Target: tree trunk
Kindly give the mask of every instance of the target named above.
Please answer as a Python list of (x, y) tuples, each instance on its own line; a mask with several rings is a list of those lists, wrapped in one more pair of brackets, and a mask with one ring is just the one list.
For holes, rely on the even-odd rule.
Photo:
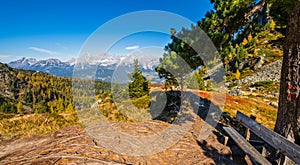
[[(300, 7), (298, 3), (294, 10), (289, 14), (286, 37), (284, 45), (284, 52), (283, 63), (281, 73), (281, 78), (280, 91), (279, 104), (276, 123), (275, 128), (275, 132), (279, 133), (285, 137), (289, 140), (299, 145), (300, 143), (300, 98), (299, 94), (300, 82)], [(289, 164), (289, 159), (285, 157), (281, 156), (280, 163), (278, 164)]]

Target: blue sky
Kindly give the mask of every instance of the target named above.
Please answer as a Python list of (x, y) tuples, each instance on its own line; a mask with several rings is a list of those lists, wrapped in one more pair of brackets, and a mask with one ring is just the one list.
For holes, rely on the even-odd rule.
[[(127, 13), (144, 10), (160, 10), (175, 13), (189, 19), (193, 22), (200, 20), (208, 10), (213, 9), (208, 0), (189, 0), (185, 1), (167, 0), (109, 0), (105, 1), (101, 0), (28, 0), (12, 0), (6, 1), (2, 0), (0, 7), (0, 62), (6, 62), (24, 57), (31, 57), (39, 59), (58, 58), (65, 61), (73, 57), (77, 57), (82, 46), (88, 37), (99, 27), (110, 20)], [(119, 48), (111, 49), (112, 53), (121, 54), (125, 54), (129, 51), (139, 48), (148, 44), (164, 46), (169, 40), (167, 35), (156, 33), (145, 33), (144, 35), (138, 34), (127, 38), (126, 42), (120, 42)], [(114, 34), (106, 34), (109, 36)]]

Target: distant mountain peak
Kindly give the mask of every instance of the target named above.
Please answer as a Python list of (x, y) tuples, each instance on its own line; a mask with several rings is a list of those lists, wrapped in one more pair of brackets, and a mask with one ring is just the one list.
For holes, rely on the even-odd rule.
[(70, 64), (63, 62), (58, 59), (53, 58), (42, 60), (38, 60), (34, 58), (27, 58), (23, 57), (22, 59), (10, 62), (9, 65), (10, 67), (20, 69), (33, 70), (37, 71), (46, 72), (52, 74), (56, 76), (70, 77), (72, 76), (73, 68)]
[(12, 63), (20, 65), (27, 65), (25, 66), (30, 65), (31, 65), (37, 62), (37, 60), (33, 58), (26, 58), (24, 57), (20, 59), (13, 62), (10, 63)]
[[(62, 62), (61, 60), (53, 58), (47, 59), (39, 60), (32, 58), (22, 58), (18, 60), (10, 62), (9, 66), (13, 68), (32, 70), (49, 73), (56, 76), (69, 77), (73, 77), (73, 72), (75, 65), (87, 68), (90, 66), (99, 66), (97, 71), (102, 73), (95, 78), (101, 80), (110, 81), (113, 74), (117, 67), (124, 67), (128, 69), (133, 68), (134, 63), (134, 59), (138, 59), (140, 65), (145, 75), (155, 77), (156, 81), (158, 81), (158, 76), (154, 74), (156, 66), (159, 64), (159, 58), (154, 56), (137, 56), (133, 55), (129, 56), (107, 55), (105, 58), (100, 58), (95, 56), (87, 55), (89, 56), (84, 56), (77, 58), (72, 58), (66, 62)], [(87, 72), (83, 74), (88, 74)]]

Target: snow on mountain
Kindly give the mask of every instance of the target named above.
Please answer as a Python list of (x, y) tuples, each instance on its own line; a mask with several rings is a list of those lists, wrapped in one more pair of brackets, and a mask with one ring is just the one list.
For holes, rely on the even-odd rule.
[(65, 62), (63, 62), (57, 59), (38, 60), (31, 58), (25, 59), (27, 58), (22, 58), (22, 59), (15, 61), (10, 62), (9, 65), (13, 68), (24, 69), (29, 70), (33, 70), (37, 71), (46, 72), (57, 76), (70, 77), (72, 76), (73, 70), (73, 66)]
[(86, 55), (77, 59), (77, 64), (97, 65), (105, 67), (110, 66), (133, 66), (135, 58), (136, 60), (137, 58), (141, 67), (142, 68), (146, 70), (154, 70), (155, 68), (159, 63), (159, 57), (155, 56), (141, 56), (135, 55), (123, 56), (119, 56), (113, 55), (109, 56), (105, 55), (100, 57), (88, 55), (89, 54)]
[(9, 63), (10, 66), (12, 67), (25, 69), (29, 69), (31, 65), (35, 64), (37, 61), (36, 59), (32, 58), (27, 58), (29, 59), (23, 58), (18, 60), (17, 60)]
[[(155, 68), (159, 63), (159, 58), (152, 56), (118, 56), (114, 55), (110, 56), (106, 56), (102, 58), (96, 57), (89, 55), (86, 56), (77, 58), (77, 59), (73, 58), (66, 62), (63, 62), (58, 59), (37, 60), (33, 58), (22, 58), (22, 59), (10, 62), (9, 65), (14, 68), (24, 69), (29, 70), (33, 70), (50, 73), (56, 76), (71, 77), (73, 76), (74, 67), (84, 68), (88, 68), (94, 66), (98, 67), (96, 78), (101, 80), (110, 81), (111, 78), (115, 70), (119, 67), (127, 68), (128, 71), (132, 70), (134, 65), (134, 59), (138, 59), (139, 63), (144, 74), (148, 76), (152, 77), (157, 80), (158, 78), (155, 72)], [(88, 75), (89, 77), (88, 73), (83, 73)]]

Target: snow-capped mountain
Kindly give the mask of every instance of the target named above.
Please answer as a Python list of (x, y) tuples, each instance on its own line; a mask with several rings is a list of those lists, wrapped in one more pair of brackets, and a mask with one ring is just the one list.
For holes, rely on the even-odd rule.
[(10, 62), (9, 65), (13, 68), (24, 69), (29, 70), (33, 70), (37, 71), (46, 72), (52, 74), (56, 76), (71, 77), (73, 72), (73, 69), (74, 67), (68, 63), (64, 62), (61, 61), (57, 59), (37, 60), (33, 58), (27, 58), (29, 59), (23, 58), (22, 59), (15, 61)]
[(30, 69), (31, 65), (35, 64), (37, 61), (36, 59), (32, 58), (27, 58), (29, 59), (23, 58), (22, 59), (15, 61), (9, 63), (9, 65), (14, 67), (15, 66), (16, 66), (23, 69)]
[(96, 56), (92, 56), (88, 54), (87, 55), (80, 57), (74, 62), (75, 58), (70, 61), (73, 63), (82, 64), (104, 66), (102, 67), (111, 66), (121, 66), (119, 65), (126, 66), (133, 66), (134, 62), (135, 58), (136, 59), (139, 61), (139, 65), (140, 65), (142, 69), (149, 70), (154, 70), (155, 68), (159, 63), (159, 57), (155, 56), (151, 56), (131, 55), (125, 56), (109, 55), (105, 55), (100, 57)]
[[(138, 59), (141, 69), (145, 76), (149, 77), (155, 82), (159, 82), (158, 76), (155, 72), (155, 68), (159, 63), (159, 57), (147, 56), (106, 56), (100, 59), (92, 56), (85, 56), (77, 58), (78, 59), (73, 58), (66, 62), (63, 62), (58, 59), (37, 60), (33, 58), (22, 58), (22, 59), (10, 62), (9, 65), (14, 68), (39, 71), (46, 72), (55, 75), (55, 76), (70, 77), (74, 76), (73, 72), (74, 68), (89, 67), (97, 67), (96, 79), (106, 81), (110, 81), (116, 69), (117, 70), (121, 70), (117, 68), (122, 68), (122, 71), (127, 73), (133, 71), (134, 59)], [(86, 77), (91, 76), (87, 73), (81, 73), (86, 75)], [(85, 75), (78, 75), (81, 77), (85, 77)]]

